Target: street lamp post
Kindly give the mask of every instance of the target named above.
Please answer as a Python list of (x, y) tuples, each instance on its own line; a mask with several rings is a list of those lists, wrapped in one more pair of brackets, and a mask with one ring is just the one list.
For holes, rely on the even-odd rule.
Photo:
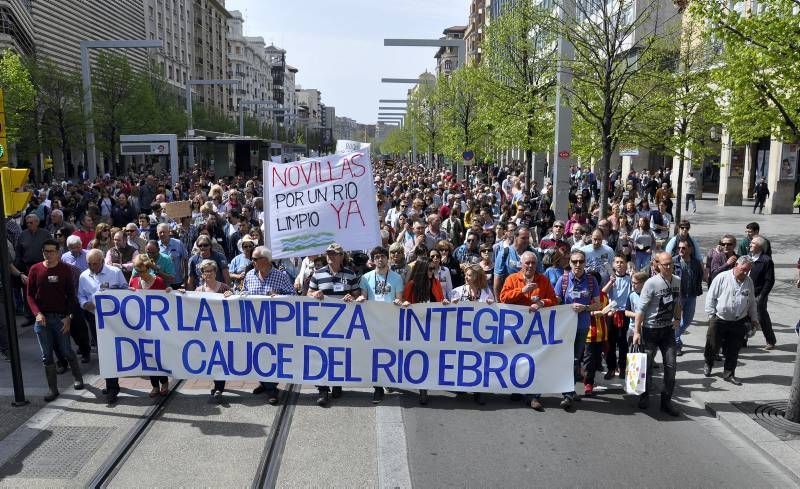
[[(192, 137), (193, 125), (192, 86), (199, 85), (230, 85), (241, 84), (240, 80), (232, 79), (215, 79), (207, 80), (197, 79), (187, 80), (185, 91), (187, 118), (187, 122), (188, 126), (187, 131), (187, 136)], [(195, 164), (194, 144), (189, 142), (188, 151), (188, 166), (191, 167)]]
[(92, 111), (93, 105), (91, 87), (91, 81), (89, 49), (107, 48), (112, 49), (157, 48), (163, 47), (163, 42), (159, 40), (145, 40), (135, 39), (133, 40), (86, 40), (80, 41), (82, 84), (84, 94), (83, 105), (84, 114), (87, 118), (86, 125), (87, 167), (88, 175), (92, 178), (96, 176), (96, 167), (95, 138)]
[[(553, 210), (559, 214), (559, 218), (566, 218), (570, 185), (569, 165), (572, 159), (571, 148), (572, 108), (566, 103), (566, 92), (571, 85), (573, 76), (571, 67), (571, 63), (574, 57), (574, 47), (568, 39), (562, 35), (558, 37), (558, 60), (556, 94), (555, 134), (553, 164)], [(567, 0), (557, 7), (561, 23), (571, 23), (575, 19), (576, 6), (573, 0)], [(603, 183), (607, 176), (603, 175)], [(526, 162), (528, 166), (532, 162)]]

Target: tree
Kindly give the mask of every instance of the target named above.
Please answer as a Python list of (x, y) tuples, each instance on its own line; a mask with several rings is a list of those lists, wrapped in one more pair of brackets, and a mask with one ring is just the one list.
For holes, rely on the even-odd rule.
[(650, 147), (658, 147), (669, 156), (678, 158), (677, 179), (674, 210), (675, 234), (677, 234), (682, 208), (684, 169), (688, 160), (691, 167), (697, 162), (702, 163), (713, 150), (707, 145), (712, 128), (719, 124), (720, 119), (713, 79), (713, 66), (718, 60), (712, 45), (704, 39), (704, 20), (685, 15), (679, 44), (677, 48), (667, 47), (663, 59), (675, 59), (675, 65), (662, 73), (666, 82), (650, 96), (655, 105), (642, 125), (632, 128), (640, 142)]
[(800, 79), (797, 75), (800, 70), (800, 41), (798, 4), (796, 0), (758, 0), (757, 11), (745, 10), (743, 1), (727, 3), (715, 0), (699, 0), (690, 4), (689, 13), (708, 20), (707, 35), (710, 41), (721, 47), (722, 61), (716, 71), (715, 81), (726, 96), (722, 107), (723, 115), (732, 138), (737, 141), (752, 141), (767, 135), (774, 135), (793, 142), (800, 142)]
[(476, 152), (482, 149), (478, 144), (479, 140), (483, 137), (487, 129), (485, 120), (482, 116), (483, 106), (483, 101), (481, 97), (481, 75), (477, 67), (465, 66), (456, 70), (446, 77), (441, 77), (441, 98), (443, 102), (443, 118), (445, 122), (445, 146), (449, 156), (455, 159), (461, 159), (464, 151), (471, 150)]
[(442, 115), (445, 103), (442, 96), (443, 88), (442, 89), (443, 78), (439, 77), (434, 83), (420, 83), (409, 97), (407, 116), (407, 123), (413, 122), (414, 131), (419, 135), (419, 143), (426, 146), (428, 150), (428, 162), (433, 161), (439, 147), (439, 141), (442, 137), (443, 120)]
[[(621, 141), (655, 106), (652, 96), (662, 84), (663, 59), (656, 47), (662, 39), (674, 35), (674, 25), (679, 18), (676, 11), (662, 11), (660, 0), (636, 4), (631, 0), (620, 0), (616, 2), (580, 1), (575, 3), (576, 18), (560, 20), (558, 30), (574, 47), (574, 60), (568, 63), (573, 75), (573, 84), (567, 90), (569, 102), (577, 116), (594, 128), (599, 137), (600, 149), (598, 180), (607, 182), (612, 156)], [(601, 185), (601, 217), (608, 214), (608, 185)]]
[(487, 111), (486, 122), (493, 127), (492, 136), (500, 142), (523, 147), (526, 152), (525, 177), (526, 184), (530, 186), (530, 167), (534, 151), (542, 151), (549, 147), (553, 129), (553, 101), (556, 78), (556, 31), (552, 16), (534, 0), (518, 0), (505, 9), (503, 13), (488, 26), (483, 44), (485, 57), (481, 73), (484, 84), (482, 91), (486, 96)]
[(411, 135), (410, 130), (405, 127), (400, 127), (390, 131), (385, 138), (384, 141), (380, 143), (380, 151), (385, 154), (404, 155), (411, 151)]
[(0, 56), (0, 86), (4, 91), (7, 142), (10, 146), (20, 143), (28, 136), (35, 133), (35, 90), (30, 78), (29, 72), (19, 55), (7, 49)]

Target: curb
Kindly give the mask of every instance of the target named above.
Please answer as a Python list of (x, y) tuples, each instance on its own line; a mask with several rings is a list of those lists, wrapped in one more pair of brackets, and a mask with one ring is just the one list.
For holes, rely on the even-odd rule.
[(800, 454), (772, 433), (761, 426), (729, 402), (712, 402), (702, 399), (700, 395), (692, 393), (691, 399), (717, 418), (729, 429), (749, 445), (774, 463), (781, 471), (795, 482), (800, 484)]

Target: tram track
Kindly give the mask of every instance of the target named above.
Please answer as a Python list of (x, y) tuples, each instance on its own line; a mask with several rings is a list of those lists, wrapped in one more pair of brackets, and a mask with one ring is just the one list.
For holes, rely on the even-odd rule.
[[(263, 447), (251, 486), (254, 489), (271, 488), (275, 486), (280, 468), (280, 464), (301, 386), (289, 383), (281, 392), (279, 405)], [(141, 444), (156, 421), (167, 413), (170, 402), (175, 398), (184, 381), (179, 380), (172, 385), (168, 394), (162, 397), (145, 412), (94, 475), (86, 485), (96, 489), (109, 487), (132, 454)]]

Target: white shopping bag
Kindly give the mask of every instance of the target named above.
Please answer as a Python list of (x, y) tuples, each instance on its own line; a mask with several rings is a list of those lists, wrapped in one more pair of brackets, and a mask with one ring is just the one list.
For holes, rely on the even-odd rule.
[(641, 394), (645, 393), (647, 364), (647, 355), (638, 351), (638, 345), (635, 351), (627, 354), (627, 361), (625, 383), (625, 391), (629, 394)]

